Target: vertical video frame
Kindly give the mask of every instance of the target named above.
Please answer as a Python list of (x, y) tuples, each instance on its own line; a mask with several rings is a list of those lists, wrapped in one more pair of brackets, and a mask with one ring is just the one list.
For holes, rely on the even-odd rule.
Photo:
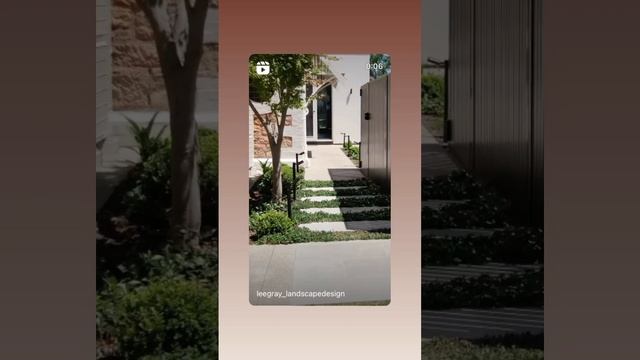
[(217, 85), (218, 73), (217, 0), (173, 1), (122, 1), (96, 0), (96, 359), (217, 359), (218, 318), (217, 273), (218, 184)]
[(249, 211), (250, 303), (254, 305), (387, 305), (390, 301), (390, 269), (389, 265), (391, 232), (390, 186), (389, 89), (392, 62), (387, 54), (255, 54), (250, 57), (248, 66), (249, 80), (248, 118), (249, 126)]
[(544, 258), (543, 211), (544, 193), (542, 90), (542, 0), (485, 1), (463, 0), (422, 0), (422, 243), (422, 359), (479, 358), (504, 359), (542, 359), (544, 355)]

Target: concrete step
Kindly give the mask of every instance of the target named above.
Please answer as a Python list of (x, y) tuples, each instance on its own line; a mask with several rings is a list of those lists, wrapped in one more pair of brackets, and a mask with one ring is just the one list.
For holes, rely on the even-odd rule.
[(300, 211), (307, 213), (318, 213), (335, 214), (358, 213), (362, 212), (382, 210), (389, 209), (389, 206), (373, 206), (369, 207), (354, 207), (332, 208), (312, 208), (300, 209)]
[(363, 189), (368, 187), (366, 186), (343, 186), (341, 187), (304, 187), (303, 190), (316, 191), (337, 190), (359, 189)]
[(519, 334), (528, 332), (532, 334), (539, 334), (544, 332), (544, 308), (512, 308), (478, 309), (462, 308), (464, 309), (440, 310), (422, 310), (422, 338), (427, 339), (438, 337), (472, 339), (477, 339), (489, 336), (496, 336), (508, 334)]
[(479, 277), (483, 275), (494, 276), (508, 275), (529, 270), (537, 270), (541, 268), (541, 265), (534, 264), (520, 265), (521, 264), (514, 265), (499, 263), (489, 263), (480, 265), (469, 265), (465, 264), (450, 266), (426, 266), (422, 268), (422, 284), (438, 282), (444, 282), (454, 280), (452, 279), (463, 277), (468, 278)]
[(360, 198), (364, 199), (369, 198), (374, 198), (380, 195), (349, 195), (347, 196), (312, 196), (300, 198), (300, 200), (305, 201), (317, 202), (342, 199)]
[(371, 221), (358, 221), (336, 222), (318, 222), (302, 224), (298, 225), (299, 227), (308, 229), (312, 231), (329, 231), (333, 232), (340, 231), (371, 231), (385, 229), (390, 229), (390, 220), (373, 220)]

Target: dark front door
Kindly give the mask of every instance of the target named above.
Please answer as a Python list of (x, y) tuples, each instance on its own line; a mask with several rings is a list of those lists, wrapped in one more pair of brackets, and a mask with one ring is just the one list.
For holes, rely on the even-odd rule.
[(319, 92), (317, 99), (317, 139), (332, 139), (332, 111), (331, 90), (331, 86), (328, 86)]
[[(313, 101), (310, 101), (307, 107), (306, 126), (306, 136), (309, 137), (313, 137), (314, 130), (313, 127)], [(313, 85), (311, 84), (307, 84), (306, 87), (306, 96), (307, 98), (311, 96), (313, 92)]]

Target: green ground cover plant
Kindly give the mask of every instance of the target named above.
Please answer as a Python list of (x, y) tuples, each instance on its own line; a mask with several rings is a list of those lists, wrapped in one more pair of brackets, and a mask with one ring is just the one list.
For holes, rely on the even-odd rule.
[(447, 205), (437, 211), (426, 206), (422, 208), (422, 228), (438, 229), (439, 228), (496, 228), (508, 225), (508, 212), (510, 204), (507, 200), (492, 193), (481, 195), (464, 203), (460, 203)]
[(296, 227), (286, 232), (264, 236), (255, 241), (255, 245), (274, 244), (290, 244), (310, 242), (321, 242), (338, 241), (359, 240), (390, 239), (390, 234), (388, 229), (384, 229), (368, 231), (356, 231), (334, 232), (320, 231), (318, 232)]
[(544, 354), (542, 350), (536, 349), (527, 349), (497, 345), (493, 346), (481, 345), (477, 345), (465, 340), (439, 338), (422, 342), (422, 359), (425, 360), (540, 360), (544, 359)]
[(422, 308), (433, 310), (447, 309), (463, 307), (484, 308), (519, 306), (544, 306), (544, 271), (540, 270), (530, 270), (508, 275), (496, 276), (483, 275), (471, 278), (461, 277), (445, 282), (435, 282), (422, 285)]
[(302, 184), (303, 188), (314, 187), (336, 187), (359, 186), (368, 186), (372, 183), (368, 180), (362, 177), (362, 179), (342, 180), (304, 180)]
[(379, 189), (373, 186), (370, 186), (365, 188), (337, 188), (330, 190), (313, 190), (308, 188), (304, 188), (297, 193), (297, 197), (320, 196), (339, 196), (362, 195), (375, 195), (380, 193)]
[(497, 231), (490, 237), (472, 235), (461, 237), (439, 236), (426, 236), (422, 238), (422, 265), (444, 266), (463, 264), (482, 264), (490, 262), (499, 262), (511, 264), (542, 264), (544, 260), (544, 238), (542, 229), (519, 227)]
[(379, 210), (374, 210), (352, 213), (326, 214), (328, 213), (308, 213), (300, 211), (296, 211), (293, 216), (293, 218), (298, 224), (316, 222), (352, 221), (375, 220), (390, 220), (390, 209), (381, 209)]
[(428, 200), (434, 199), (443, 200), (458, 200), (474, 198), (488, 191), (468, 173), (465, 171), (453, 171), (451, 174), (430, 178), (426, 178), (422, 179), (422, 200)]
[(356, 207), (379, 206), (390, 206), (390, 198), (386, 195), (380, 195), (378, 196), (363, 198), (345, 198), (322, 201), (311, 201), (307, 200), (297, 201), (294, 205), (294, 209), (313, 208), (325, 208), (348, 207)]

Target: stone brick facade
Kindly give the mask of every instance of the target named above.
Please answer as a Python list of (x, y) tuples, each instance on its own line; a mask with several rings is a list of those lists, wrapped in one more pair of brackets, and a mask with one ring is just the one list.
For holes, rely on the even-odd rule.
[[(267, 130), (262, 125), (257, 116), (254, 116), (253, 133), (253, 142), (254, 158), (270, 158), (271, 154)], [(293, 147), (293, 137), (284, 135), (283, 140), (282, 149)], [(292, 126), (293, 119), (291, 115), (288, 115), (285, 120), (285, 128)], [(268, 114), (267, 118), (270, 122), (273, 121), (273, 114)]]
[[(137, 5), (135, 0), (112, 0), (112, 15), (112, 84), (113, 110), (143, 110), (147, 109), (162, 110), (168, 110), (167, 99), (156, 49), (151, 28), (141, 9)], [(218, 58), (218, 45), (214, 42), (205, 42), (203, 56), (200, 64), (199, 73), (199, 78), (217, 78)], [(212, 1), (211, 7), (217, 7), (217, 1)]]

